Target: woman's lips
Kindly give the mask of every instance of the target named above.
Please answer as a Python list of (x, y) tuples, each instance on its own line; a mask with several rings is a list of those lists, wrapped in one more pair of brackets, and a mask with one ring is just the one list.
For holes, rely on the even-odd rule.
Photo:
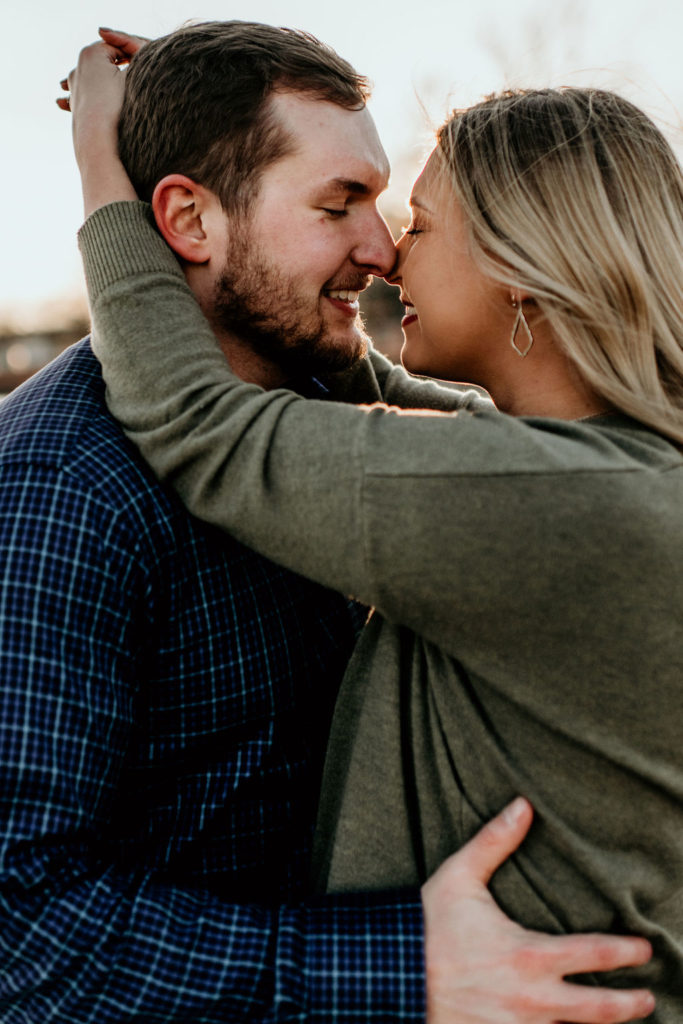
[(413, 306), (406, 306), (406, 312), (401, 322), (401, 327), (404, 328), (416, 321), (417, 321), (418, 317)]

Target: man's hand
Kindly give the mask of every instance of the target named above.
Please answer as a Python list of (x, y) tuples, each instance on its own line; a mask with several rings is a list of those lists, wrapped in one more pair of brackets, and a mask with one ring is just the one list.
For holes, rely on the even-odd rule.
[(74, 151), (81, 175), (84, 199), (85, 216), (107, 203), (119, 200), (133, 200), (137, 197), (126, 172), (118, 157), (118, 123), (124, 95), (125, 75), (121, 68), (147, 40), (107, 29), (99, 29), (103, 41), (92, 44), (81, 51), (77, 66), (60, 84), (71, 95), (56, 100), (61, 109), (72, 111)]
[(498, 907), (486, 887), (494, 872), (521, 842), (531, 825), (532, 809), (526, 800), (520, 798), (484, 827), (466, 846), (446, 861), (423, 886), (428, 1024), (554, 1024), (558, 1021), (587, 1024), (615, 1024), (647, 1016), (654, 1008), (654, 998), (645, 990), (622, 991), (572, 984), (564, 980), (565, 975), (608, 970), (647, 963), (653, 953), (647, 940), (596, 935), (553, 936), (526, 930), (506, 917)]

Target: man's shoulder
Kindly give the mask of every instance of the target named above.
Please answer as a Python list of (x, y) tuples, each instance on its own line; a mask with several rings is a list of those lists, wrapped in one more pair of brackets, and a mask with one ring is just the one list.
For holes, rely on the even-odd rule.
[(91, 351), (88, 338), (84, 338), (64, 352), (7, 397), (0, 406), (0, 462), (25, 460), (50, 462), (59, 464), (65, 460), (74, 446), (82, 442), (84, 433), (98, 421), (108, 417), (104, 396), (104, 387), (97, 361)]
[(151, 499), (161, 500), (165, 493), (125, 437), (120, 427), (107, 409), (99, 364), (92, 351), (87, 337), (68, 349), (8, 396), (0, 405), (0, 473), (5, 477), (30, 470), (68, 480), (70, 488), (87, 490), (91, 494), (98, 492), (104, 501), (115, 505), (145, 491)]

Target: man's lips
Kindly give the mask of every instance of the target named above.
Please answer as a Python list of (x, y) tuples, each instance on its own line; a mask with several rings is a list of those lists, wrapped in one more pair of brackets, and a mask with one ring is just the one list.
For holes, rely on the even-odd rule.
[(350, 289), (331, 289), (324, 292), (325, 298), (338, 309), (350, 316), (354, 316), (358, 313), (360, 308), (358, 299), (359, 291)]

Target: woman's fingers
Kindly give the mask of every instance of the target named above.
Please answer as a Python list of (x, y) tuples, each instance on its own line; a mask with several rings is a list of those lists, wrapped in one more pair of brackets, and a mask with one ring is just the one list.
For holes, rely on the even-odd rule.
[[(70, 97), (66, 96), (67, 97), (60, 97), (55, 100), (59, 108), (69, 113), (71, 109), (70, 102)], [(60, 86), (63, 90), (68, 92), (70, 89), (68, 76), (60, 81)], [(72, 69), (71, 76), (74, 72)]]
[(150, 42), (148, 38), (108, 28), (100, 27), (98, 31), (100, 36), (106, 43), (115, 47), (121, 51), (121, 62), (129, 60), (145, 43)]
[[(128, 62), (129, 56), (118, 46), (103, 41), (99, 41), (89, 45), (81, 50), (76, 68), (72, 69), (66, 78), (60, 79), (60, 86), (63, 90), (71, 92), (71, 96), (58, 98), (56, 102), (60, 109), (67, 111), (74, 111), (74, 94), (83, 76), (90, 82), (86, 90), (96, 96), (105, 80), (102, 76), (107, 69), (117, 77), (111, 81), (117, 82), (118, 110), (122, 98), (123, 78), (117, 78), (120, 74), (118, 66)], [(113, 94), (108, 86), (102, 94), (111, 98)]]
[[(79, 63), (83, 60), (88, 51), (95, 47), (100, 48), (106, 55), (110, 63), (118, 66), (127, 64), (131, 58), (150, 39), (117, 30), (102, 27), (98, 30), (102, 42), (92, 44), (83, 51)], [(68, 76), (60, 81), (60, 87), (65, 91), (70, 91), (75, 81), (76, 69), (73, 69)], [(56, 101), (59, 108), (68, 112), (72, 110), (70, 97), (60, 97)]]

